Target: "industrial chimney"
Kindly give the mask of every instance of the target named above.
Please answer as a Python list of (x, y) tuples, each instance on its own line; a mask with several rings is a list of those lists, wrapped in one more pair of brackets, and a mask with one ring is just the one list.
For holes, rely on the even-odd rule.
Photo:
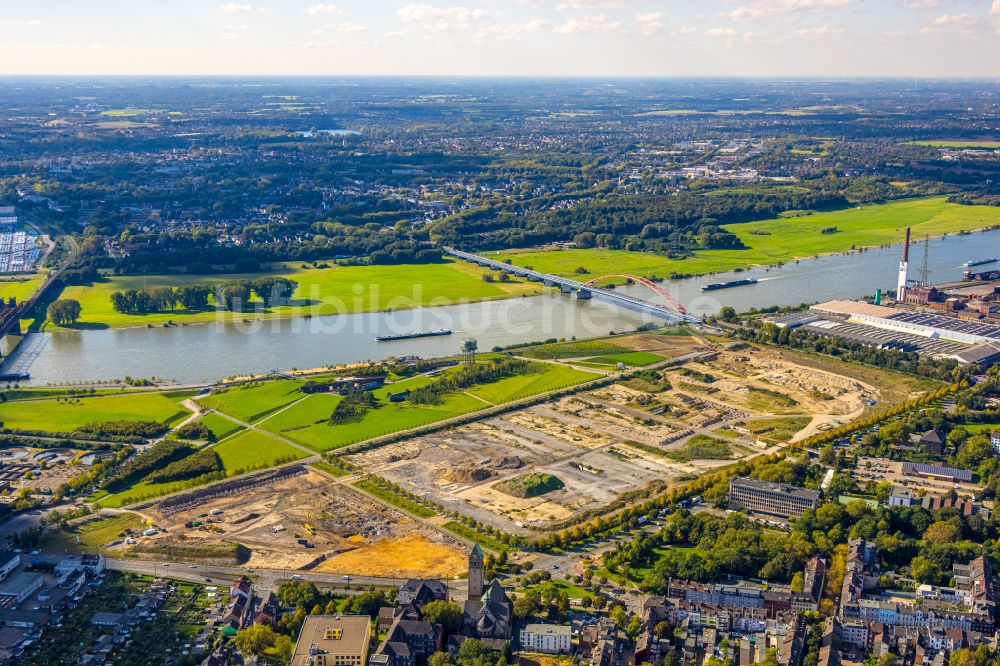
[(900, 302), (904, 300), (907, 288), (908, 256), (910, 240), (910, 228), (907, 226), (902, 259), (899, 265), (899, 270), (897, 286), (896, 300)]

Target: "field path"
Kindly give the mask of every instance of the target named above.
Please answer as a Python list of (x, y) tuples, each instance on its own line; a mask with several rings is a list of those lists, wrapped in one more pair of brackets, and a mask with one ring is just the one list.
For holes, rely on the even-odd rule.
[[(293, 447), (298, 450), (308, 454), (308, 458), (296, 462), (303, 463), (320, 460), (321, 456), (315, 451), (272, 432), (258, 427), (256, 425), (245, 422), (230, 415), (216, 410), (202, 406), (205, 413), (213, 413), (221, 417), (239, 425), (248, 430), (252, 430)], [(299, 402), (297, 401), (277, 412), (273, 413), (256, 423), (260, 423), (267, 419)], [(238, 433), (233, 433), (231, 437)]]

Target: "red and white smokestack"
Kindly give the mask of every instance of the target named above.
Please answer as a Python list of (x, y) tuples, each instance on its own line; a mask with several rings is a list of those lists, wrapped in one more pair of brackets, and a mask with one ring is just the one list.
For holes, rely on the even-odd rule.
[(897, 285), (897, 293), (896, 297), (899, 302), (904, 299), (907, 288), (908, 256), (910, 239), (910, 228), (908, 227), (906, 231), (902, 260), (899, 265), (899, 271)]

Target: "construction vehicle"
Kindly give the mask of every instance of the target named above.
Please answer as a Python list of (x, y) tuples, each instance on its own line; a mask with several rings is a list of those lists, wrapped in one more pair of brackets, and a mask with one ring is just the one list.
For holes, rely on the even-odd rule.
[(303, 525), (305, 530), (310, 536), (314, 536), (315, 534), (315, 528), (309, 523), (304, 523)]

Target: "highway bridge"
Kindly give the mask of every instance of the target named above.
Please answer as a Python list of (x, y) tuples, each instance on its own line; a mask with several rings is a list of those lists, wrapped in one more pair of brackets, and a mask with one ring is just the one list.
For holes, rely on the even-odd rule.
[[(612, 275), (602, 276), (583, 282), (524, 268), (445, 246), (442, 250), (449, 255), (481, 266), (491, 270), (506, 271), (516, 276), (535, 282), (540, 282), (547, 286), (558, 286), (563, 293), (573, 293), (580, 299), (595, 298), (634, 311), (649, 315), (675, 323), (699, 323), (701, 319), (690, 314), (665, 290), (646, 279), (630, 275)], [(608, 278), (624, 278), (642, 285), (659, 296), (663, 303), (656, 303), (594, 285)]]

